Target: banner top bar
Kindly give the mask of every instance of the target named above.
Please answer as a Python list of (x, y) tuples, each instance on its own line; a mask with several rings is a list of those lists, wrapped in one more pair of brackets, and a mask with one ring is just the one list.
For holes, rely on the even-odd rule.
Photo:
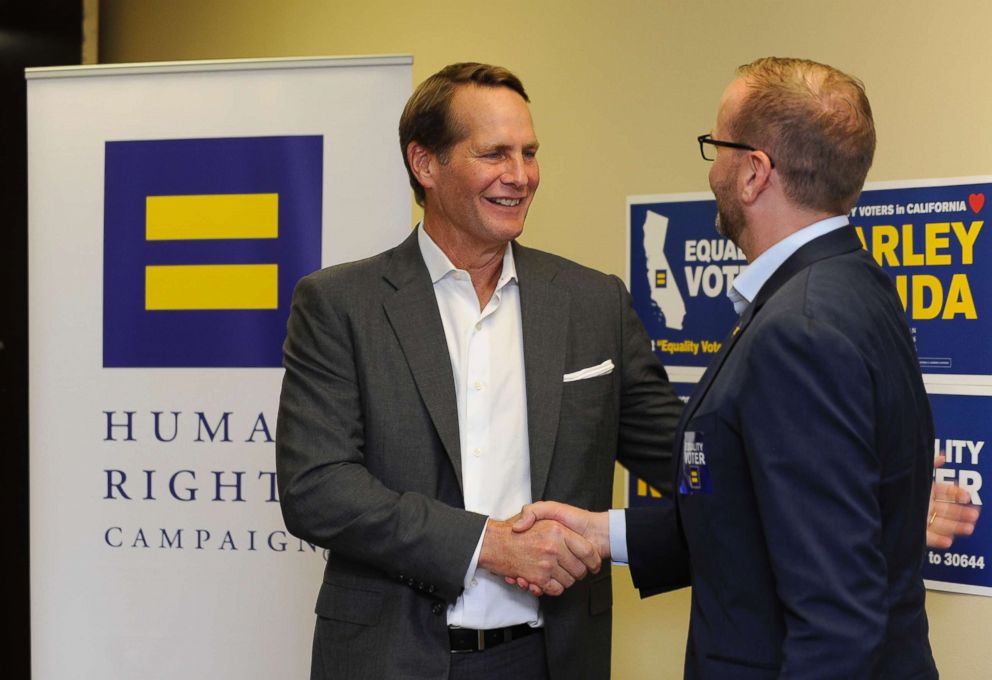
[(158, 62), (25, 68), (25, 79), (32, 79), (171, 73), (187, 73), (203, 71), (251, 71), (294, 68), (344, 67), (409, 65), (413, 63), (413, 55), (385, 55), (379, 56), (298, 57), (255, 59), (238, 59)]

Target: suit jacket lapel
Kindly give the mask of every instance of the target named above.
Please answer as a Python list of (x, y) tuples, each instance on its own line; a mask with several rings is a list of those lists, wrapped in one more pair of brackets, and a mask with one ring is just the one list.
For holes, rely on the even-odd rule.
[(569, 311), (569, 293), (552, 285), (558, 269), (534, 260), (527, 248), (514, 243), (513, 251), (520, 289), (521, 316), (525, 364), (525, 378), (531, 469), (532, 497), (536, 500), (542, 498), (547, 481), (556, 440), (561, 404)]
[(385, 311), (413, 375), (415, 383), (452, 465), (460, 487), (463, 488), (462, 471), (460, 459), (460, 441), (454, 380), (443, 327), (432, 284), (417, 241), (417, 229), (394, 250), (384, 277), (397, 291), (384, 304)]
[(733, 346), (741, 334), (752, 314), (752, 310), (750, 306), (737, 321), (731, 332), (724, 340), (718, 353), (707, 367), (700, 381), (694, 389), (687, 408), (683, 410), (679, 425), (679, 433), (692, 416), (708, 390), (714, 378), (719, 371)]

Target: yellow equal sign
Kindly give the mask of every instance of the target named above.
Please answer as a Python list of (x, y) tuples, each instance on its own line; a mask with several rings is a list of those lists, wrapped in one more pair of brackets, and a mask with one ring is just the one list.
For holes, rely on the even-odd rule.
[(656, 270), (656, 287), (666, 287), (667, 283), (667, 270)]
[(150, 265), (145, 267), (145, 310), (211, 310), (234, 309), (278, 309), (278, 266), (274, 264), (226, 264), (222, 265)]
[(146, 239), (150, 241), (170, 240), (221, 239), (254, 239), (278, 237), (278, 193), (261, 193), (257, 194), (219, 194), (164, 196), (146, 196)]
[[(213, 265), (150, 265), (145, 267), (145, 310), (173, 310), (278, 309), (278, 264), (217, 264)], [(146, 197), (146, 239), (150, 241), (254, 239), (278, 238), (278, 193), (256, 194), (213, 194)]]

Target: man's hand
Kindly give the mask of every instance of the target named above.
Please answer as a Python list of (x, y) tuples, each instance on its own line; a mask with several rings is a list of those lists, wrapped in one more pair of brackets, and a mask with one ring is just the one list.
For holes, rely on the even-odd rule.
[[(971, 493), (955, 484), (935, 481), (932, 486), (928, 514), (928, 523), (926, 529), (926, 543), (929, 548), (946, 549), (952, 546), (955, 536), (972, 534), (979, 516), (979, 508), (970, 504)], [(940, 455), (935, 458), (934, 467), (939, 468), (945, 463), (945, 455)]]
[(488, 520), (479, 561), (479, 566), (495, 574), (506, 577), (508, 582), (513, 583), (519, 578), (528, 584), (530, 591), (534, 594), (559, 595), (589, 572), (598, 573), (601, 566), (601, 557), (591, 543), (574, 531), (557, 522), (547, 520), (529, 521), (530, 530), (523, 532), (513, 531), (513, 523), (520, 515), (509, 520)]
[[(562, 503), (546, 501), (525, 505), (513, 525), (513, 532), (524, 535), (536, 529), (542, 522), (550, 520), (560, 523), (589, 542), (597, 558), (610, 558), (608, 513), (595, 513)], [(515, 584), (537, 595), (543, 594), (556, 595), (561, 594), (540, 585), (522, 574), (510, 575), (504, 579), (510, 584)], [(589, 571), (598, 572), (598, 568)]]

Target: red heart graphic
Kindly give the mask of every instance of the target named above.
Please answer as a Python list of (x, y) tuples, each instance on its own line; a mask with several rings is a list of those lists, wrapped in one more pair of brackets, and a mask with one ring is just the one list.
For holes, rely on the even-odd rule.
[(969, 195), (969, 204), (974, 213), (979, 213), (983, 208), (985, 201), (985, 195), (982, 193), (973, 193)]

